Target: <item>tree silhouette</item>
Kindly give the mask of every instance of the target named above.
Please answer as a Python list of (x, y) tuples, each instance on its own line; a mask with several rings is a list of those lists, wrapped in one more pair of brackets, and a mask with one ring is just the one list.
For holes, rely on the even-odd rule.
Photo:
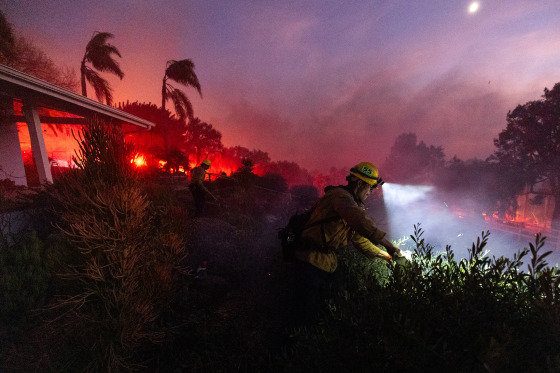
[(219, 152), (223, 149), (223, 145), (221, 141), (222, 136), (220, 132), (213, 128), (212, 125), (201, 121), (197, 118), (193, 118), (187, 126), (187, 130), (185, 134), (185, 140), (187, 153), (190, 155), (194, 155), (194, 160), (196, 164), (200, 163), (203, 157), (206, 157), (210, 154)]
[(202, 97), (200, 84), (197, 76), (194, 71), (194, 64), (190, 59), (178, 60), (180, 61), (172, 60), (167, 61), (165, 73), (163, 78), (162, 93), (162, 103), (161, 107), (165, 110), (166, 106), (166, 102), (169, 98), (173, 101), (176, 114), (182, 119), (192, 119), (194, 116), (192, 105), (190, 101), (184, 92), (168, 83), (168, 80), (172, 80), (184, 85), (194, 87)]
[[(128, 113), (158, 124), (149, 131), (136, 132), (132, 136), (137, 144), (141, 144), (153, 154), (165, 160), (170, 164), (172, 158), (176, 159), (178, 152), (184, 151), (186, 146), (184, 134), (187, 130), (186, 123), (182, 120), (177, 118), (168, 111), (163, 109), (152, 103), (140, 103), (136, 101), (132, 103), (119, 103), (118, 108)], [(185, 162), (184, 164), (185, 168), (189, 162)]]
[(434, 176), (432, 182), (437, 188), (437, 192), (440, 199), (461, 207), (461, 209), (473, 211), (479, 216), (484, 212), (497, 212), (500, 217), (504, 219), (517, 208), (517, 195), (524, 185), (516, 183), (519, 179), (516, 174), (508, 167), (501, 165), (492, 157), (486, 160), (472, 159), (465, 161), (459, 159), (455, 156), (441, 169)]
[(20, 35), (13, 29), (9, 22), (5, 18), (1, 11), (0, 13), (0, 63), (25, 73), (36, 77), (61, 87), (74, 91), (78, 86), (78, 82), (75, 70), (66, 68), (59, 68), (55, 64), (43, 51)]
[(3, 13), (0, 10), (0, 62), (7, 64), (3, 61), (15, 59), (16, 55), (15, 44), (15, 39), (11, 24), (7, 21)]
[[(82, 95), (87, 97), (86, 81), (90, 83), (94, 89), (97, 97), (101, 102), (106, 101), (107, 105), (112, 105), (112, 90), (108, 82), (99, 75), (95, 70), (103, 72), (108, 72), (116, 75), (121, 79), (125, 76), (118, 63), (113, 57), (113, 55), (122, 56), (116, 47), (107, 43), (107, 40), (114, 37), (113, 34), (105, 32), (95, 32), (91, 40), (88, 42), (84, 56), (82, 60), (80, 69), (81, 73), (81, 81)], [(88, 67), (87, 63), (90, 63), (92, 67)]]
[(394, 144), (391, 148), (389, 156), (386, 159), (382, 167), (382, 174), (390, 181), (403, 183), (404, 182), (424, 182), (431, 179), (436, 171), (444, 166), (445, 162), (445, 155), (442, 147), (428, 146), (423, 142), (417, 143), (417, 136), (413, 133), (403, 133), (397, 137)]
[(531, 191), (536, 184), (543, 186), (537, 193), (554, 196), (555, 204), (552, 217), (552, 224), (555, 229), (560, 229), (560, 83), (556, 83), (552, 90), (545, 89), (541, 100), (527, 102), (523, 105), (519, 105), (507, 114), (507, 126), (494, 141), (497, 150), (494, 155), (503, 167), (508, 167), (516, 171), (518, 185), (531, 185)]
[(281, 175), (287, 182), (289, 186), (296, 185), (312, 185), (313, 181), (313, 178), (305, 168), (301, 168), (297, 163), (288, 161), (277, 161), (268, 163), (264, 168), (264, 173), (275, 173)]

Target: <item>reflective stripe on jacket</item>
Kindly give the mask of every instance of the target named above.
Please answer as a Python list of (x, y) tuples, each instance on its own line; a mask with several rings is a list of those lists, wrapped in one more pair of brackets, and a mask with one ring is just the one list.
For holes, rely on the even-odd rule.
[[(320, 199), (315, 208), (308, 223), (309, 227), (302, 234), (304, 249), (295, 253), (297, 259), (311, 264), (327, 272), (334, 272), (338, 265), (336, 251), (347, 246), (350, 242), (367, 257), (391, 258), (389, 254), (374, 245), (380, 243), (386, 233), (377, 228), (374, 222), (365, 212), (363, 205), (358, 204), (351, 193), (343, 187), (334, 187), (327, 190), (324, 196)], [(327, 222), (320, 224), (313, 224), (323, 220)], [(336, 216), (341, 219), (332, 220)], [(322, 246), (326, 243), (326, 248)]]

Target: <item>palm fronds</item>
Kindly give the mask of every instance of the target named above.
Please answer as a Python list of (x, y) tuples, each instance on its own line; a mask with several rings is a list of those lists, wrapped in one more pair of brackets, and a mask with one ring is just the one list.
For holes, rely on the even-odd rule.
[(112, 100), (111, 87), (107, 81), (99, 76), (94, 70), (85, 64), (90, 63), (97, 71), (113, 73), (121, 79), (125, 76), (118, 63), (114, 58), (114, 55), (121, 57), (120, 53), (116, 47), (106, 42), (115, 35), (107, 32), (96, 32), (92, 38), (87, 44), (85, 53), (81, 63), (81, 72), (82, 94), (87, 97), (86, 82), (87, 80), (94, 88), (98, 100), (102, 101), (105, 99), (107, 104), (111, 106)]
[(194, 71), (194, 63), (188, 59), (182, 60), (168, 60), (163, 80), (162, 93), (162, 107), (165, 111), (165, 104), (168, 99), (172, 99), (177, 115), (182, 119), (188, 118), (192, 119), (194, 115), (191, 103), (184, 93), (180, 90), (168, 84), (166, 80), (170, 79), (186, 86), (194, 87), (202, 97), (200, 84), (197, 76)]
[(166, 70), (165, 75), (170, 79), (182, 84), (186, 86), (191, 86), (195, 88), (199, 93), (202, 97), (200, 82), (199, 84), (198, 78), (194, 71), (194, 63), (190, 59), (178, 60), (180, 61), (172, 60), (168, 61)]
[(94, 89), (97, 98), (101, 101), (106, 101), (107, 105), (111, 105), (113, 98), (112, 93), (112, 89), (107, 81), (108, 80), (103, 79), (100, 75), (90, 68), (85, 66), (82, 72), (87, 80)]
[(86, 46), (86, 52), (84, 58), (87, 61), (91, 63), (94, 68), (100, 71), (113, 73), (121, 79), (125, 76), (124, 75), (117, 61), (113, 59), (112, 54), (122, 57), (120, 53), (116, 47), (110, 44), (107, 44), (107, 39), (114, 37), (113, 34), (105, 32), (97, 32)]
[(171, 99), (174, 105), (177, 114), (179, 118), (184, 119), (188, 117), (189, 119), (193, 119), (194, 113), (192, 105), (190, 101), (187, 97), (184, 92), (168, 84), (167, 85), (167, 97)]

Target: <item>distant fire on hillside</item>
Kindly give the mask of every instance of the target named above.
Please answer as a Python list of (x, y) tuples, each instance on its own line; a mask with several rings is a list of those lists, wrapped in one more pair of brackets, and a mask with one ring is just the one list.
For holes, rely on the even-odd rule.
[[(78, 149), (78, 142), (82, 129), (83, 125), (54, 125), (42, 124), (43, 135), (45, 140), (45, 144), (50, 163), (56, 167), (69, 168), (73, 167), (72, 160)], [(196, 162), (188, 158), (186, 162), (176, 162), (172, 164), (156, 154), (143, 150), (138, 152), (132, 157), (131, 161), (137, 168), (154, 167), (170, 173), (184, 173), (197, 166)], [(207, 171), (211, 174), (225, 174), (229, 176), (244, 166), (241, 159), (230, 159), (221, 154), (215, 154), (210, 157), (212, 161), (211, 168)], [(28, 162), (32, 162), (32, 152), (31, 141), (26, 123), (20, 122), (18, 125), (18, 131), (23, 158)], [(262, 176), (266, 173), (263, 165), (257, 164), (251, 167), (253, 173), (257, 175)], [(134, 136), (127, 136), (127, 140), (132, 142), (136, 145), (134, 141)], [(149, 148), (148, 144), (139, 144), (143, 148)], [(154, 153), (162, 153), (156, 150)]]

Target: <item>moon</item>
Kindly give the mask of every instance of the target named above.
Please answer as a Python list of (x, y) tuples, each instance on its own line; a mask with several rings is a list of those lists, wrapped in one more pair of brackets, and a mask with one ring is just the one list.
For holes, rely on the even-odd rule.
[(478, 11), (480, 5), (478, 1), (474, 1), (469, 5), (468, 12), (472, 14)]

